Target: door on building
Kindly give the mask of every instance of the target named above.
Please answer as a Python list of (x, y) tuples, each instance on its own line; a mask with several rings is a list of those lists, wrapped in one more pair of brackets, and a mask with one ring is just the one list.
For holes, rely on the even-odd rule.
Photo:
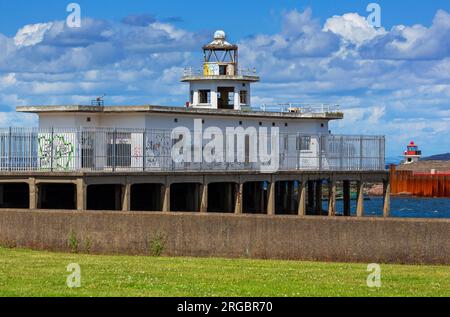
[(218, 87), (218, 108), (221, 109), (234, 109), (234, 87)]

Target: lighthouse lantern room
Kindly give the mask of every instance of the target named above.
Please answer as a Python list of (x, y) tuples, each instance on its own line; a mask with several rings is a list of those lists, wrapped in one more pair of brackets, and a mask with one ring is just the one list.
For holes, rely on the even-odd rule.
[(181, 81), (189, 83), (190, 87), (190, 100), (186, 105), (195, 108), (243, 110), (250, 108), (251, 102), (250, 87), (251, 83), (260, 81), (255, 70), (247, 69), (240, 69), (238, 65), (238, 46), (230, 43), (226, 41), (226, 36), (224, 31), (219, 30), (215, 32), (213, 41), (203, 47), (204, 60), (202, 69), (196, 72), (191, 68), (185, 69), (184, 75)]
[(404, 153), (404, 164), (408, 164), (419, 161), (419, 160), (421, 156), (421, 152), (418, 148), (418, 146), (413, 142), (415, 141), (411, 141), (407, 147), (407, 149)]

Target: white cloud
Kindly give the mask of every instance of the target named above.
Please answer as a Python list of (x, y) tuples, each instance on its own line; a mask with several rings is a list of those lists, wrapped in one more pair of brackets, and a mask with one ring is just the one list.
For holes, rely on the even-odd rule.
[(52, 27), (53, 23), (39, 23), (37, 24), (33, 24), (24, 26), (23, 28), (19, 29), (14, 39), (15, 45), (19, 47), (36, 45), (42, 41), (46, 32)]
[(376, 28), (369, 23), (365, 18), (361, 16), (356, 13), (348, 13), (341, 16), (334, 16), (328, 19), (327, 20), (323, 28), (324, 31), (330, 31), (338, 35), (343, 39), (351, 43), (359, 45), (367, 41), (369, 41), (380, 35), (386, 34), (385, 28)]

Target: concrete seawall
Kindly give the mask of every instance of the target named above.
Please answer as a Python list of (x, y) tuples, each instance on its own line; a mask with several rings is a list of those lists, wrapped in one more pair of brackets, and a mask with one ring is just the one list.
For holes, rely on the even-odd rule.
[(0, 211), (0, 244), (4, 246), (19, 247), (57, 251), (71, 251), (70, 242), (76, 240), (80, 252), (88, 252), (102, 254), (150, 254), (152, 241), (164, 242), (163, 254), (170, 256), (197, 256), (236, 257), (357, 262), (450, 264), (450, 220), (412, 219), (349, 218), (308, 216), (303, 217), (291, 216), (207, 214), (191, 213), (165, 213), (44, 211), (14, 210), (6, 209)]

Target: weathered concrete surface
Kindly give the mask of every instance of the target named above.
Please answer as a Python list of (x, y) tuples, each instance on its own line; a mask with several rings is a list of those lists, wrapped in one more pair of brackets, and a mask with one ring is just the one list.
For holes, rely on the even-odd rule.
[(7, 246), (22, 247), (60, 251), (69, 251), (69, 236), (72, 231), (77, 238), (80, 252), (86, 252), (86, 244), (91, 245), (90, 252), (98, 253), (150, 254), (151, 244), (160, 235), (165, 242), (163, 254), (173, 256), (195, 256), (238, 257), (357, 262), (450, 264), (450, 220), (388, 219), (366, 218), (308, 217), (288, 216), (168, 213), (92, 212), (56, 211), (0, 210), (0, 244)]

